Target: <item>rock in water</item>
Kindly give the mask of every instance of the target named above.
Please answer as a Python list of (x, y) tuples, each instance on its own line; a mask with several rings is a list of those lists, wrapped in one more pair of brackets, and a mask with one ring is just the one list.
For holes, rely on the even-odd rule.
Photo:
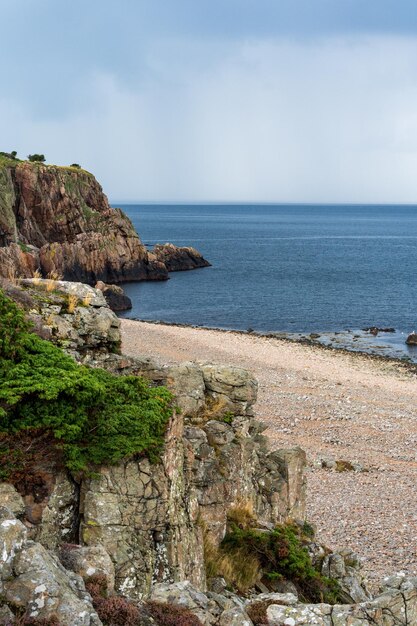
[(162, 262), (166, 267), (169, 272), (188, 270), (211, 266), (211, 264), (195, 249), (191, 247), (178, 247), (170, 243), (168, 243), (155, 245), (151, 253), (155, 257), (157, 261)]
[(413, 331), (407, 338), (406, 340), (406, 344), (411, 345), (417, 345), (417, 333)]
[(95, 286), (95, 288), (103, 292), (108, 305), (113, 311), (121, 311), (128, 310), (132, 308), (132, 302), (130, 298), (126, 295), (121, 287), (116, 285), (108, 285), (99, 280)]

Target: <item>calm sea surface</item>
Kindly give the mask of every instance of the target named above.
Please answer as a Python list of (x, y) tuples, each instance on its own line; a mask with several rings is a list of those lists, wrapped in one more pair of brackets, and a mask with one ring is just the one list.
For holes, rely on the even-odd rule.
[[(405, 336), (417, 327), (417, 206), (217, 205), (125, 205), (121, 208), (130, 216), (144, 243), (150, 246), (168, 241), (178, 245), (193, 245), (212, 263), (213, 267), (194, 271), (173, 273), (169, 281), (128, 284), (124, 288), (133, 301), (133, 309), (125, 317), (234, 329), (299, 333), (320, 333), (324, 342), (335, 332), (343, 332), (337, 341), (366, 342), (378, 349), (388, 346), (393, 355), (415, 357), (417, 351), (404, 347)], [(394, 335), (381, 334), (375, 339), (356, 332), (365, 327), (375, 326), (396, 328)]]

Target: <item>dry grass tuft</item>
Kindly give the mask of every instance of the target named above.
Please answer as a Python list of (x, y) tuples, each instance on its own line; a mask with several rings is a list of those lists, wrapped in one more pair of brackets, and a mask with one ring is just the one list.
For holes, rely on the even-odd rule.
[(71, 314), (74, 313), (75, 310), (78, 304), (78, 299), (76, 295), (74, 294), (68, 294), (67, 299), (67, 312)]
[(7, 266), (7, 268), (6, 277), (9, 282), (14, 285), (17, 285), (19, 281), (15, 267), (11, 264)]
[(40, 284), (42, 279), (42, 275), (39, 269), (37, 269), (33, 274), (33, 282), (35, 285), (39, 285)]
[(55, 271), (52, 271), (48, 273), (47, 277), (48, 281), (46, 283), (46, 289), (49, 293), (50, 292), (56, 289), (57, 285), (57, 282), (63, 278), (60, 274)]
[[(204, 523), (202, 523), (203, 531), (203, 540), (204, 556), (207, 578), (211, 578), (219, 576), (223, 577), (229, 586), (237, 588), (240, 592), (245, 593), (248, 589), (252, 588), (261, 577), (261, 568), (259, 560), (255, 554), (248, 556), (247, 551), (243, 550), (236, 550), (232, 552), (225, 552), (221, 547), (217, 546), (211, 537)], [(253, 511), (247, 504), (248, 509)], [(256, 518), (251, 517), (252, 520)]]
[(236, 525), (240, 529), (244, 530), (255, 527), (257, 521), (255, 513), (253, 502), (247, 499), (242, 498), (237, 500), (236, 504), (228, 510), (227, 515), (228, 523)]

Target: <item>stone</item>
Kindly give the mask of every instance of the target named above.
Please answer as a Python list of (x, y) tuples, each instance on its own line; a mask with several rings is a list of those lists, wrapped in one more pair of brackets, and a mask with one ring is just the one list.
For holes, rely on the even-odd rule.
[(411, 345), (417, 345), (417, 333), (413, 331), (411, 334), (409, 334), (406, 340), (406, 344)]
[(281, 606), (273, 604), (267, 608), (268, 626), (333, 626), (331, 620), (332, 606), (324, 604), (308, 604), (292, 606)]
[(211, 265), (195, 248), (189, 247), (178, 247), (170, 243), (163, 244), (156, 244), (150, 253), (160, 262), (163, 263), (169, 272), (189, 270), (205, 267), (209, 267)]
[(17, 609), (23, 610), (28, 617), (47, 620), (54, 616), (58, 619), (60, 626), (101, 626), (101, 622), (92, 606), (90, 596), (86, 591), (82, 578), (64, 569), (55, 556), (38, 543), (27, 539), (27, 531), (21, 522), (15, 518), (12, 512), (5, 507), (0, 507), (0, 593), (3, 603)]
[(254, 603), (262, 601), (269, 602), (280, 605), (289, 606), (297, 604), (298, 598), (296, 594), (290, 593), (261, 593), (246, 601), (245, 606), (249, 606)]
[(220, 618), (219, 622), (219, 626), (253, 626), (253, 623), (248, 616), (245, 611), (238, 607), (234, 607), (223, 612)]
[(22, 516), (25, 512), (25, 504), (22, 497), (16, 490), (13, 485), (6, 483), (0, 483), (0, 506), (4, 506), (10, 509), (14, 515), (18, 516)]
[(4, 606), (0, 606), (0, 626), (15, 626), (16, 622), (15, 616), (11, 610), (7, 605), (2, 605)]
[(182, 606), (188, 609), (201, 620), (204, 626), (213, 626), (217, 621), (216, 616), (209, 612), (210, 601), (208, 597), (193, 587), (188, 581), (171, 584), (158, 584), (152, 587), (150, 599), (154, 601)]
[(365, 602), (371, 599), (371, 595), (366, 585), (365, 580), (361, 573), (361, 563), (358, 556), (352, 551), (348, 549), (332, 552), (324, 557), (322, 565), (322, 575), (336, 579), (343, 593), (343, 600), (349, 603), (356, 603)]
[(95, 288), (101, 290), (105, 298), (108, 305), (112, 311), (123, 311), (128, 310), (132, 308), (132, 302), (130, 298), (126, 295), (124, 291), (120, 286), (116, 285), (108, 285), (100, 281), (96, 284)]
[(114, 593), (115, 574), (113, 562), (104, 547), (100, 545), (91, 547), (68, 544), (62, 544), (60, 550), (60, 559), (65, 568), (70, 570), (81, 576), (86, 583), (92, 576), (99, 575), (105, 576), (107, 583), (107, 590), (110, 595)]

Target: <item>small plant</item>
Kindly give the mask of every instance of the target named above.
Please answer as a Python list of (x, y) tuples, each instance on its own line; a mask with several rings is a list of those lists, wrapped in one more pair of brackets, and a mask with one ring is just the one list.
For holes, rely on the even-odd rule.
[(33, 274), (33, 282), (36, 286), (40, 284), (42, 279), (42, 275), (38, 268)]
[(235, 416), (233, 412), (231, 411), (226, 411), (219, 419), (219, 421), (221, 421), (227, 424), (231, 425)]
[(55, 290), (57, 286), (57, 282), (61, 280), (64, 277), (54, 270), (50, 271), (47, 275), (46, 289), (49, 293)]
[[(106, 576), (103, 574), (95, 574), (89, 578), (86, 582), (86, 588), (88, 592), (89, 592), (93, 599), (102, 598), (106, 598), (108, 594), (108, 584)], [(69, 544), (64, 544), (64, 546)]]
[(167, 604), (154, 601), (147, 601), (145, 606), (150, 615), (155, 619), (159, 626), (203, 626), (201, 620), (188, 609), (171, 603)]
[(73, 168), (81, 169), (81, 167), (78, 163), (74, 163), (69, 166)]
[(67, 297), (67, 301), (66, 305), (67, 313), (72, 314), (75, 310), (78, 304), (78, 299), (76, 295), (74, 294), (68, 294)]
[(16, 270), (14, 266), (8, 264), (6, 276), (7, 274), (7, 279), (11, 284), (15, 285), (18, 283), (18, 279)]
[(78, 544), (64, 543), (60, 545), (59, 552), (59, 559), (63, 566), (68, 570), (73, 570), (75, 566), (76, 562), (76, 552), (80, 546)]
[(142, 622), (139, 608), (131, 602), (122, 597), (116, 596), (105, 598), (93, 598), (93, 605), (97, 612), (102, 622), (107, 626), (141, 626)]
[(245, 499), (241, 498), (243, 499), (238, 500), (236, 504), (227, 511), (227, 520), (229, 524), (234, 525), (241, 529), (245, 530), (250, 528), (256, 525), (256, 516), (254, 510), (253, 501)]
[(269, 623), (267, 615), (267, 610), (270, 605), (274, 603), (274, 600), (264, 601), (253, 602), (246, 608), (246, 612), (249, 617), (255, 626), (269, 626)]
[(304, 543), (305, 540), (301, 529), (297, 525), (290, 523), (285, 525), (279, 525), (272, 531), (266, 532), (255, 529), (242, 529), (234, 524), (223, 540), (220, 547), (223, 552), (229, 555), (236, 565), (245, 566), (245, 557), (249, 559), (255, 556), (266, 581), (271, 580), (284, 579), (291, 580), (297, 587), (303, 600), (314, 602), (325, 602), (333, 604), (339, 600), (340, 590), (338, 583), (334, 580), (323, 576), (314, 567)]
[(354, 471), (354, 467), (352, 463), (350, 461), (344, 460), (337, 460), (336, 463), (336, 471), (339, 472)]

